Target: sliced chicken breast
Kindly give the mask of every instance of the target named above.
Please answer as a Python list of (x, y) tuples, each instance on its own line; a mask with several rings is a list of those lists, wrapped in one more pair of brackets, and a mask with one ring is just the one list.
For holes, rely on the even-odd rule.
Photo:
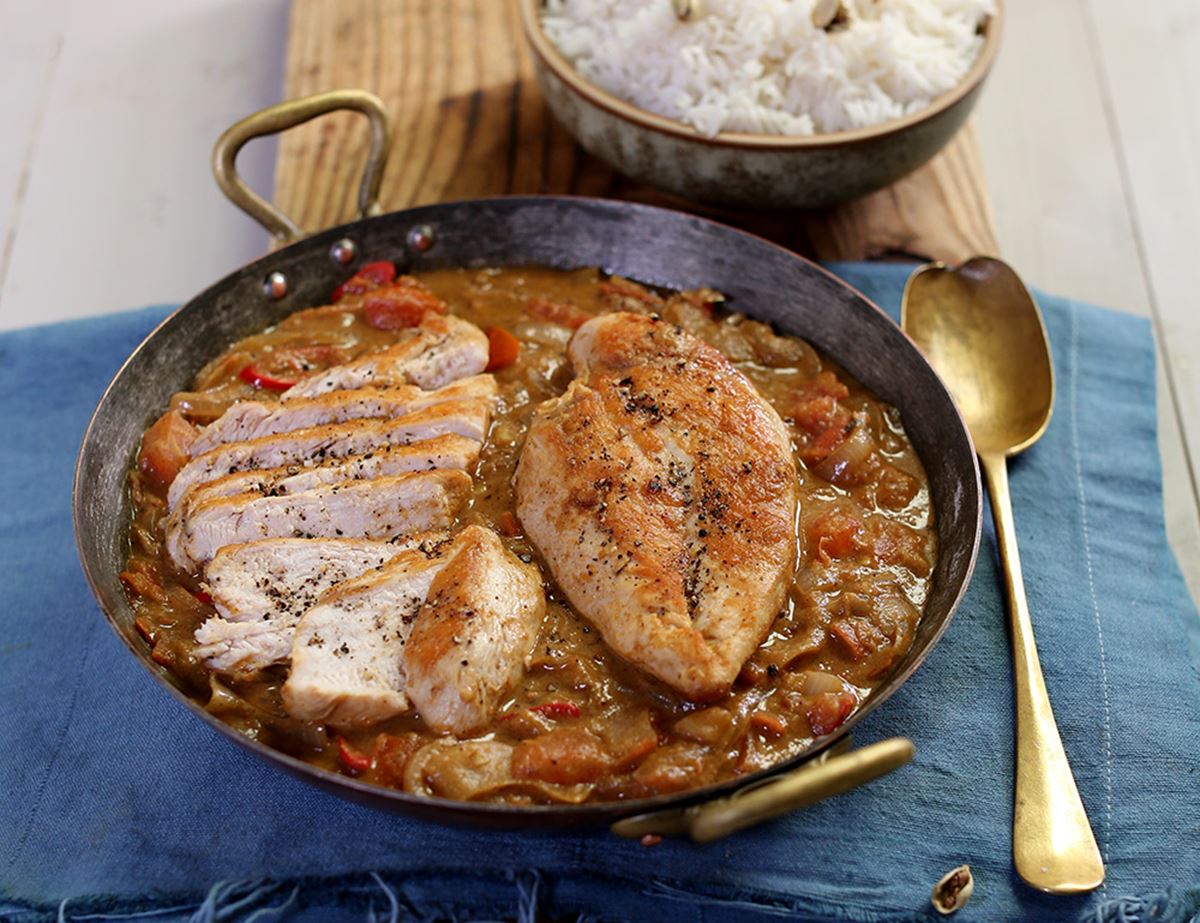
[(167, 519), (166, 534), (177, 531), (199, 505), (210, 500), (246, 493), (286, 495), (347, 481), (364, 480), (416, 471), (443, 470), (471, 470), (477, 462), (481, 448), (480, 442), (462, 436), (449, 434), (407, 445), (394, 446), (353, 456), (346, 460), (333, 460), (314, 467), (295, 465), (279, 468), (241, 472), (196, 485), (185, 494)]
[(303, 379), (281, 396), (285, 402), (335, 391), (368, 387), (389, 387), (411, 383), (426, 389), (439, 388), (455, 380), (483, 372), (489, 357), (488, 338), (477, 326), (454, 316), (431, 314), (409, 331), (410, 335), (393, 346), (363, 356), (351, 362), (318, 372)]
[(303, 429), (222, 445), (194, 458), (182, 468), (171, 483), (168, 493), (168, 506), (173, 510), (187, 491), (196, 485), (244, 471), (319, 464), (326, 461), (358, 456), (390, 446), (405, 445), (447, 434), (455, 434), (482, 443), (488, 431), (491, 403), (487, 400), (475, 399), (442, 403), (393, 420), (358, 420)]
[(568, 353), (578, 375), (565, 394), (540, 406), (531, 424), (515, 477), (517, 513), (527, 536), (535, 543), (576, 610), (597, 625), (608, 644), (627, 660), (696, 701), (724, 694), (781, 609), (794, 565), (797, 477), (788, 433), (779, 417), (748, 380), (716, 350), (678, 328), (650, 316), (614, 312), (586, 322), (573, 336)]
[(245, 441), (275, 434), (357, 419), (375, 418), (391, 419), (448, 401), (480, 399), (493, 400), (497, 394), (495, 378), (490, 375), (475, 375), (429, 392), (413, 385), (390, 388), (368, 388), (337, 391), (311, 398), (297, 398), (286, 403), (255, 401), (240, 401), (231, 406), (220, 418), (204, 428), (188, 450), (193, 458), (225, 443)]
[(453, 557), (435, 578), (414, 623), (403, 654), (408, 696), (429, 728), (461, 736), (486, 724), (524, 673), (544, 618), (546, 605), (540, 575), (535, 566), (521, 563), (492, 531), (474, 525), (465, 529), (446, 551)]
[(225, 547), (218, 551), (205, 570), (205, 581), (219, 615), (208, 619), (195, 632), (197, 655), (219, 672), (243, 672), (258, 670), (288, 659), (294, 630), (302, 614), (334, 585), (382, 565), (404, 551), (420, 546), (432, 547), (446, 538), (445, 533), (427, 533), (413, 538), (395, 541), (291, 538), (270, 539)]
[(291, 672), (283, 690), (284, 705), (295, 717), (358, 727), (388, 719), (415, 705), (428, 726), (461, 734), (485, 724), (522, 673), (535, 644), (546, 606), (537, 569), (521, 563), (490, 530), (472, 525), (431, 553), (430, 548), (400, 554), (382, 568), (336, 586), (301, 618), (294, 637)]
[(192, 572), (210, 560), (221, 547), (267, 538), (289, 537), (344, 537), (386, 539), (422, 531), (448, 528), (470, 493), (472, 478), (463, 471), (430, 471), (336, 484), (284, 496), (244, 494), (207, 501), (197, 506), (178, 529), (167, 533), (166, 544), (169, 554), (179, 567)]
[(400, 714), (409, 709), (402, 659), (404, 643), (434, 580), (444, 565), (444, 557), (416, 550), (399, 554), (380, 570), (340, 584), (301, 617), (294, 634), (289, 675), (281, 691), (286, 710), (296, 718), (342, 726), (366, 726)]
[(281, 494), (293, 494), (323, 485), (352, 480), (364, 480), (416, 471), (449, 470), (472, 470), (478, 460), (481, 448), (480, 442), (460, 435), (447, 434), (407, 445), (399, 445), (355, 456), (341, 462), (298, 470), (284, 469), (289, 474), (273, 484), (270, 489)]

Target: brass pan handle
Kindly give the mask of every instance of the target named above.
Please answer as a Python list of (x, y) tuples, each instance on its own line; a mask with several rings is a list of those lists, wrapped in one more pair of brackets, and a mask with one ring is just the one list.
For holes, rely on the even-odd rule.
[(909, 762), (915, 754), (913, 742), (905, 738), (891, 738), (854, 751), (815, 760), (781, 777), (775, 777), (724, 798), (683, 809), (662, 811), (626, 818), (611, 825), (612, 832), (626, 838), (639, 838), (647, 834), (670, 836), (689, 835), (694, 842), (707, 843), (763, 821), (842, 793), (879, 777)]
[(254, 138), (277, 133), (299, 125), (323, 114), (344, 109), (361, 112), (369, 118), (371, 130), (371, 142), (358, 196), (359, 210), (362, 218), (382, 213), (377, 200), (389, 150), (390, 122), (382, 101), (372, 93), (362, 90), (336, 90), (280, 103), (248, 116), (228, 128), (217, 141), (212, 154), (212, 169), (219, 187), (234, 204), (257, 221), (281, 244), (290, 243), (304, 236), (305, 232), (283, 212), (250, 189), (237, 173), (235, 162), (238, 153), (244, 144)]

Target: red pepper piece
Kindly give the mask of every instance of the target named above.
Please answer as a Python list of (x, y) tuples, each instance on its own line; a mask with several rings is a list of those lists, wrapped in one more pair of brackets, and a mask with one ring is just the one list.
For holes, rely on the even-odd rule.
[(509, 332), (500, 328), (490, 328), (487, 333), (489, 344), (489, 359), (485, 369), (490, 372), (507, 367), (516, 361), (520, 352), (520, 341)]
[(368, 754), (358, 750), (343, 737), (339, 735), (336, 739), (338, 750), (338, 758), (342, 765), (353, 775), (357, 775), (369, 770), (372, 765), (372, 757)]
[(197, 437), (197, 430), (176, 408), (168, 411), (144, 433), (139, 458), (139, 468), (164, 485), (169, 485), (178, 472), (189, 459), (189, 448)]
[(395, 279), (397, 270), (395, 264), (390, 261), (377, 261), (363, 266), (348, 280), (336, 287), (332, 295), (332, 303), (337, 304), (345, 295), (360, 294), (377, 289), (389, 284)]
[(565, 700), (557, 700), (530, 707), (529, 711), (556, 718), (562, 717), (577, 718), (581, 716), (581, 711), (575, 703)]
[(295, 380), (276, 378), (261, 371), (252, 363), (243, 368), (238, 375), (239, 379), (257, 388), (278, 391), (288, 390), (296, 384)]
[(207, 592), (203, 590), (198, 590), (193, 594), (198, 601), (206, 605), (211, 605), (213, 602), (213, 597)]

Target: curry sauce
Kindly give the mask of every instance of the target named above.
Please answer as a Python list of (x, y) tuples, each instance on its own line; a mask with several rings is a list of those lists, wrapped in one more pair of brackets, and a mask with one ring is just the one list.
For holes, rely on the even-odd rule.
[[(467, 741), (432, 733), (413, 712), (364, 730), (342, 731), (289, 717), (279, 696), (287, 665), (240, 675), (217, 674), (196, 656), (194, 631), (215, 612), (200, 575), (179, 572), (163, 548), (168, 476), (149, 436), (130, 478), (134, 514), (125, 580), (139, 627), (153, 654), (206, 709), (249, 737), (311, 763), (385, 786), (451, 798), (519, 803), (558, 803), (625, 799), (688, 789), (765, 768), (791, 756), (840, 726), (908, 651), (925, 601), (936, 550), (927, 478), (894, 408), (876, 398), (810, 345), (743, 316), (716, 291), (660, 292), (590, 269), (569, 272), (527, 267), (421, 272), (416, 281), (458, 316), (490, 332), (499, 399), (474, 476), (473, 495), (455, 524), (491, 527), (517, 557), (540, 566), (547, 599), (546, 618), (525, 678), (488, 727)], [(514, 514), (513, 477), (529, 420), (539, 403), (562, 394), (573, 377), (565, 349), (575, 327), (595, 315), (616, 309), (656, 314), (719, 348), (779, 412), (793, 440), (800, 499), (796, 529), (797, 567), (785, 608), (724, 699), (700, 704), (688, 700), (621, 660), (562, 596)], [(191, 389), (172, 398), (173, 419), (206, 425), (240, 399), (270, 400), (298, 376), (343, 362), (396, 341), (396, 327), (362, 311), (300, 310), (275, 327), (235, 343), (202, 370)]]

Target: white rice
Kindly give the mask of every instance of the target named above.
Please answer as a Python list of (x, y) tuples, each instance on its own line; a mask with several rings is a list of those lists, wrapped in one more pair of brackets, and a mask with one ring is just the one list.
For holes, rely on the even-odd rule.
[(994, 10), (994, 0), (841, 0), (841, 23), (827, 30), (813, 24), (813, 0), (700, 0), (699, 14), (681, 23), (670, 0), (546, 0), (542, 21), (547, 36), (586, 79), (641, 108), (687, 124), (703, 135), (732, 132), (808, 135), (865, 127), (918, 111), (962, 80), (983, 44), (977, 28)]

